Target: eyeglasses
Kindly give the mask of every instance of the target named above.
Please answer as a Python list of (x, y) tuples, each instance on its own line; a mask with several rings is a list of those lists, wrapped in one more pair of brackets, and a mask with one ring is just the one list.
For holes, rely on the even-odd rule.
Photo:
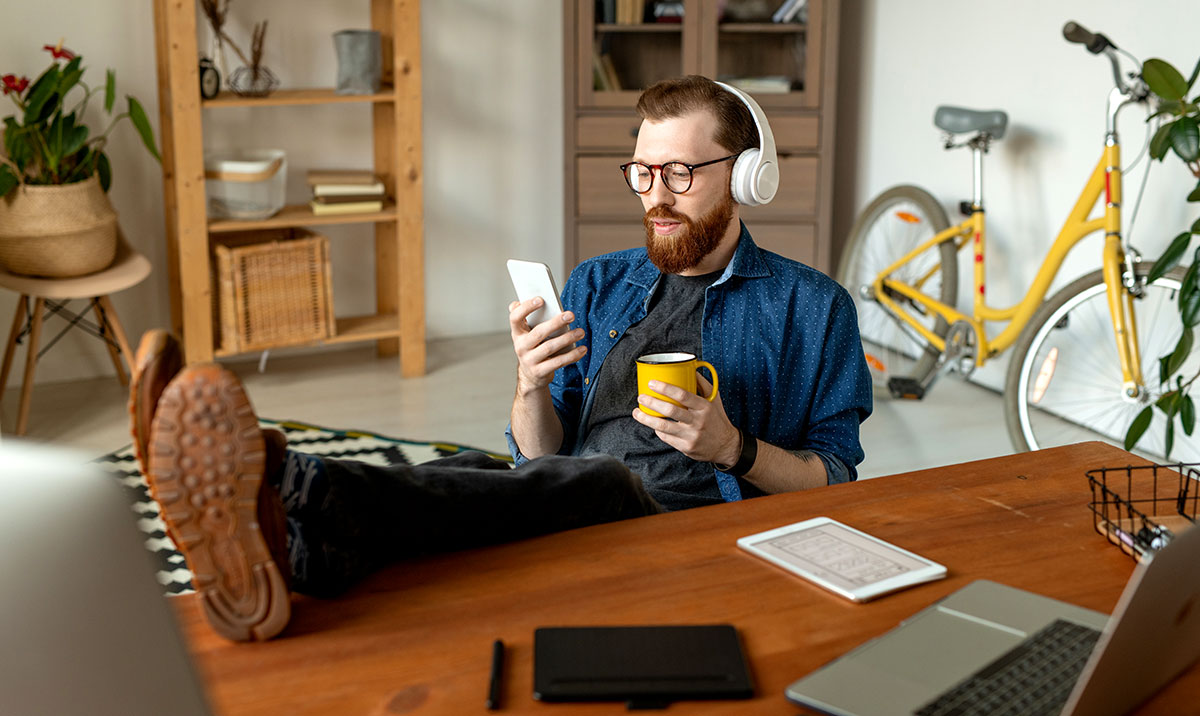
[(692, 185), (694, 169), (734, 159), (739, 155), (734, 154), (722, 158), (696, 164), (691, 164), (675, 161), (659, 165), (650, 165), (634, 161), (619, 166), (629, 187), (637, 194), (646, 194), (651, 190), (654, 179), (654, 170), (658, 170), (667, 189), (672, 193), (679, 194), (687, 192)]

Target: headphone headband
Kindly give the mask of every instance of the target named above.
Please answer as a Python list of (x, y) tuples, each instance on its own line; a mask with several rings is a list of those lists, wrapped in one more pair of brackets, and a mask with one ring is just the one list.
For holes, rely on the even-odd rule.
[(759, 134), (759, 148), (745, 150), (738, 157), (734, 165), (731, 178), (731, 189), (733, 198), (741, 204), (751, 206), (769, 203), (777, 191), (779, 179), (778, 162), (773, 134), (764, 112), (755, 100), (746, 93), (728, 84), (721, 82), (714, 83), (733, 94), (749, 109)]

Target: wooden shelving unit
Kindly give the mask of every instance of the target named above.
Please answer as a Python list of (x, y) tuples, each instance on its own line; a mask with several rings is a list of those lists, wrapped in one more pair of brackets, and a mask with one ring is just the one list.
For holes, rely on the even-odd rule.
[[(564, 0), (565, 86), (565, 257), (568, 269), (587, 257), (643, 244), (642, 206), (620, 179), (617, 166), (631, 158), (640, 121), (633, 110), (641, 90), (659, 80), (695, 73), (723, 81), (732, 77), (783, 76), (789, 80), (788, 92), (752, 93), (769, 116), (780, 157), (781, 185), (773, 204), (741, 210), (741, 215), (759, 245), (826, 271), (832, 270), (831, 236), (833, 144), (839, 0), (807, 0), (808, 15), (805, 23), (733, 22), (721, 15), (721, 8), (739, 4), (738, 0), (684, 0), (683, 22), (623, 24), (599, 22), (602, 0)], [(601, 89), (594, 85), (594, 57), (608, 54), (620, 82), (620, 89)]]
[[(215, 233), (337, 224), (374, 223), (375, 236), (374, 263), (377, 307), (372, 315), (336, 318), (335, 334), (323, 344), (376, 340), (379, 355), (399, 355), (402, 375), (417, 376), (426, 371), (423, 238), (420, 37), (419, 0), (369, 0), (371, 27), (381, 33), (384, 59), (383, 88), (373, 95), (337, 95), (333, 88), (297, 88), (277, 90), (265, 98), (248, 98), (225, 92), (208, 101), (199, 96), (197, 30), (196, 0), (154, 0), (157, 66), (172, 319), (174, 330), (181, 336), (188, 364), (233, 354), (215, 349), (210, 240)], [(219, 111), (224, 108), (320, 105), (335, 103), (369, 103), (372, 111), (373, 170), (382, 178), (388, 200), (381, 211), (364, 214), (315, 216), (307, 205), (289, 205), (274, 216), (257, 222), (207, 218), (204, 184), (204, 110)]]

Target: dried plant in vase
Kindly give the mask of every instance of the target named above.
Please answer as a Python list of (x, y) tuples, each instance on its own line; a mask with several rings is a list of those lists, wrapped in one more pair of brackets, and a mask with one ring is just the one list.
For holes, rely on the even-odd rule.
[(243, 66), (234, 71), (229, 80), (229, 86), (236, 93), (243, 96), (266, 96), (279, 85), (279, 80), (261, 61), (263, 50), (263, 43), (268, 22), (264, 21), (254, 26), (251, 50), (251, 61), (248, 66)]
[[(231, 0), (201, 0), (201, 7), (213, 30), (214, 35), (215, 53), (219, 56), (213, 59), (222, 64), (219, 70), (226, 77), (229, 88), (238, 95), (257, 97), (266, 96), (279, 85), (279, 80), (262, 62), (265, 35), (267, 27), (267, 21), (256, 24), (252, 32), (251, 55), (247, 56), (224, 30)], [(223, 64), (224, 60), (223, 45), (231, 47), (243, 64), (229, 76), (225, 74)]]

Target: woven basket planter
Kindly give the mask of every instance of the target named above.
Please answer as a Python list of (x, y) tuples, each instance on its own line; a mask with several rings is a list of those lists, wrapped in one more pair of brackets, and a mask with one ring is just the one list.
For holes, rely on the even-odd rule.
[(107, 268), (114, 261), (117, 245), (117, 216), (94, 174), (85, 181), (64, 185), (22, 185), (0, 202), (0, 268), (15, 274), (60, 278), (85, 275)]

